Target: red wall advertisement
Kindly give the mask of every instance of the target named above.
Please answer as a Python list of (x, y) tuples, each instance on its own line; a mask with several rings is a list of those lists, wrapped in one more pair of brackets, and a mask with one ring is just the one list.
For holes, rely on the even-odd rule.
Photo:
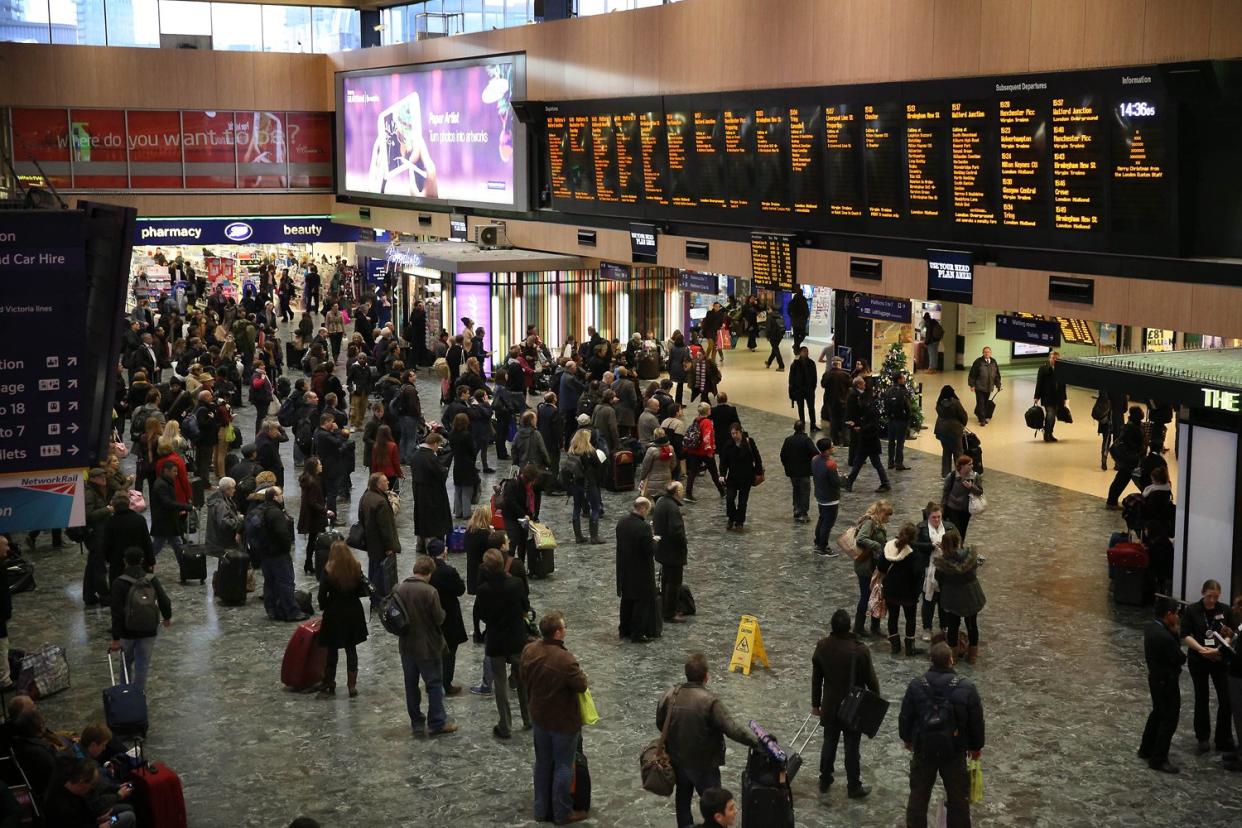
[(35, 162), (59, 190), (267, 189), (326, 189), (332, 187), (332, 113), (310, 112), (111, 110), (48, 108), (14, 108), (10, 110), (15, 166), (23, 182), (36, 186), (44, 181)]
[(206, 262), (209, 282), (214, 283), (222, 279), (228, 281), (232, 280), (234, 273), (234, 262), (231, 258), (217, 257), (206, 257)]

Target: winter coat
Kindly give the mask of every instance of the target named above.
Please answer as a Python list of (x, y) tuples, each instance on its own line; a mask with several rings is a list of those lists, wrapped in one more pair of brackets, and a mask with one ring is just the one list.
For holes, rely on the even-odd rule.
[(1047, 406), (1059, 406), (1065, 403), (1067, 397), (1066, 384), (1058, 380), (1055, 368), (1048, 363), (1039, 368), (1036, 381), (1034, 398), (1041, 404)]
[(446, 561), (436, 558), (436, 568), (430, 576), (429, 582), (438, 592), (442, 609), (445, 613), (445, 619), (442, 625), (442, 631), (447, 645), (451, 647), (465, 643), (468, 639), (465, 628), (459, 599), (466, 591), (465, 584), (456, 569)]
[(653, 534), (659, 536), (654, 555), (656, 561), (664, 565), (685, 565), (687, 561), (687, 536), (681, 506), (672, 496), (661, 497), (654, 507), (652, 525)]
[(616, 530), (617, 543), (616, 547), (617, 593), (620, 598), (632, 600), (655, 599), (656, 593), (654, 562), (654, 542), (652, 528), (640, 515), (632, 512), (619, 520)]
[(700, 438), (699, 444), (695, 447), (688, 447), (684, 449), (686, 455), (700, 457), (713, 457), (716, 452), (716, 442), (714, 422), (711, 417), (697, 417), (694, 422), (698, 427)]
[(964, 430), (968, 422), (968, 416), (959, 399), (955, 397), (946, 397), (936, 404), (936, 411), (937, 417), (934, 428), (934, 434), (938, 440), (960, 444)]
[(942, 611), (963, 617), (973, 616), (984, 608), (986, 601), (984, 593), (977, 579), (978, 556), (974, 548), (969, 546), (961, 548), (949, 559), (942, 552), (934, 555), (932, 561), (936, 569), (936, 575), (940, 588), (940, 598)]
[(452, 527), (452, 510), (446, 486), (448, 473), (435, 451), (424, 445), (416, 451), (411, 467), (414, 503), (414, 533), (420, 537), (445, 537)]
[(173, 485), (161, 477), (156, 479), (152, 489), (151, 518), (151, 533), (153, 537), (173, 538), (181, 536), (185, 531), (181, 513), (193, 510), (192, 504), (178, 500)]
[(918, 556), (913, 546), (909, 545), (898, 548), (896, 538), (886, 541), (883, 555), (876, 560), (876, 567), (884, 574), (883, 587), (883, 594), (886, 601), (891, 604), (911, 605), (915, 603), (921, 591), (921, 569)]
[(790, 400), (807, 399), (814, 399), (816, 393), (817, 377), (817, 370), (815, 362), (809, 357), (805, 358), (800, 356), (793, 360), (789, 368), (788, 383), (788, 392)]
[(511, 453), (512, 464), (519, 469), (524, 467), (528, 463), (532, 463), (541, 471), (548, 471), (551, 466), (551, 461), (543, 438), (536, 428), (524, 425), (518, 428), (510, 449)]
[(478, 485), (480, 481), (479, 471), (475, 463), (475, 459), (478, 453), (474, 439), (469, 430), (450, 432), (448, 438), (452, 459), (453, 482), (455, 486), (473, 487)]
[(640, 489), (646, 497), (652, 498), (664, 495), (668, 486), (676, 477), (678, 461), (670, 443), (665, 439), (662, 446), (654, 444), (648, 448), (643, 458), (638, 476)]
[(395, 517), (388, 498), (382, 494), (368, 489), (362, 496), (359, 503), (358, 514), (366, 535), (368, 560), (383, 560), (389, 550), (399, 554), (402, 548), (397, 533)]
[(995, 359), (985, 360), (981, 355), (973, 362), (968, 374), (968, 385), (975, 390), (981, 390), (990, 392), (994, 389), (998, 391), (1001, 389), (1001, 372), (998, 364)]
[(296, 528), (299, 534), (311, 534), (322, 532), (328, 525), (327, 508), (322, 478), (318, 476), (303, 476), (300, 480), (300, 495), (299, 514)]
[(739, 488), (751, 487), (755, 476), (763, 472), (763, 464), (755, 443), (749, 436), (744, 434), (741, 443), (736, 442), (730, 437), (720, 449), (720, 473), (730, 485)]
[(206, 549), (209, 554), (220, 556), (229, 550), (238, 548), (236, 537), (242, 530), (243, 519), (233, 498), (227, 497), (222, 490), (218, 489), (206, 499), (207, 514), (206, 537)]
[(318, 604), (323, 614), (319, 633), (316, 638), (317, 645), (330, 649), (338, 649), (359, 644), (368, 639), (368, 627), (362, 599), (368, 597), (367, 582), (361, 578), (352, 590), (344, 591), (337, 588), (326, 575), (321, 581), (318, 594)]
[(804, 433), (794, 433), (785, 439), (780, 452), (780, 459), (786, 476), (792, 478), (806, 478), (812, 476), (812, 461), (819, 453), (810, 437)]
[(476, 597), (476, 610), (485, 625), (485, 654), (489, 657), (499, 657), (515, 655), (521, 652), (526, 644), (527, 632), (525, 616), (529, 603), (523, 582), (517, 577), (500, 572), (485, 578), (479, 585)]
[(870, 518), (864, 518), (858, 527), (856, 534), (856, 544), (865, 554), (859, 557), (854, 563), (855, 573), (859, 575), (869, 574), (874, 567), (876, 560), (882, 557), (887, 538), (885, 525), (881, 524)]

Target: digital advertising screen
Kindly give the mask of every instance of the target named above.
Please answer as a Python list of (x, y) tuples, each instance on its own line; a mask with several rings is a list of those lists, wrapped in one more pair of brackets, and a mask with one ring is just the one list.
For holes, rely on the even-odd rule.
[[(514, 116), (512, 101), (525, 99), (524, 55), (502, 55), (466, 61), (402, 66), (337, 74), (337, 178), (340, 197), (406, 203), (458, 205), (527, 210), (525, 131)], [(590, 156), (590, 125), (586, 122), (575, 137), (583, 167)], [(594, 196), (593, 177), (584, 174), (579, 184)]]

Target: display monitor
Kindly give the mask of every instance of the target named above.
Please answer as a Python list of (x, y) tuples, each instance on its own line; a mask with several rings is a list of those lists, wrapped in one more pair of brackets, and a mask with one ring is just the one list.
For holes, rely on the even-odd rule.
[(969, 251), (932, 249), (927, 252), (928, 292), (930, 298), (950, 301), (969, 302), (973, 292), (973, 257)]
[(340, 73), (336, 75), (337, 107), (337, 192), (345, 200), (473, 206), (494, 209), (527, 210), (526, 153), (525, 131), (515, 119), (512, 103), (525, 97), (525, 68), (523, 55), (500, 55), (464, 61), (394, 67)]

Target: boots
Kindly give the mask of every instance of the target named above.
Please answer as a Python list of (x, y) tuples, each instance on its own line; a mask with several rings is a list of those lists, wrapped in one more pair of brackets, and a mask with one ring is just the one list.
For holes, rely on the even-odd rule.
[(599, 545), (605, 543), (599, 536), (599, 520), (592, 518), (589, 521), (590, 543), (594, 545)]
[(348, 671), (347, 676), (348, 696), (351, 698), (356, 698), (358, 694), (357, 687), (357, 671)]
[(956, 641), (949, 643), (954, 652), (954, 656), (955, 660), (960, 661), (967, 655), (967, 643), (965, 637), (959, 635)]
[(972, 645), (968, 646), (966, 658), (968, 664), (972, 665), (976, 663), (978, 652), (978, 645)]
[(904, 639), (905, 647), (905, 654), (911, 657), (923, 654), (925, 652), (921, 649), (916, 649), (915, 644), (915, 639), (912, 637), (908, 637)]
[(581, 521), (580, 517), (572, 517), (572, 523), (576, 544), (583, 544), (587, 542), (587, 538), (582, 533)]
[(859, 638), (866, 637), (865, 622), (865, 612), (858, 612), (855, 617), (853, 633)]
[(901, 653), (901, 641), (899, 636), (895, 635), (890, 635), (889, 639), (891, 650), (891, 654), (898, 655)]
[(880, 619), (872, 617), (871, 622), (871, 632), (872, 636), (877, 637), (881, 637), (880, 626)]
[(326, 698), (333, 697), (335, 693), (335, 673), (330, 675), (325, 673), (324, 679), (317, 693), (317, 698)]

